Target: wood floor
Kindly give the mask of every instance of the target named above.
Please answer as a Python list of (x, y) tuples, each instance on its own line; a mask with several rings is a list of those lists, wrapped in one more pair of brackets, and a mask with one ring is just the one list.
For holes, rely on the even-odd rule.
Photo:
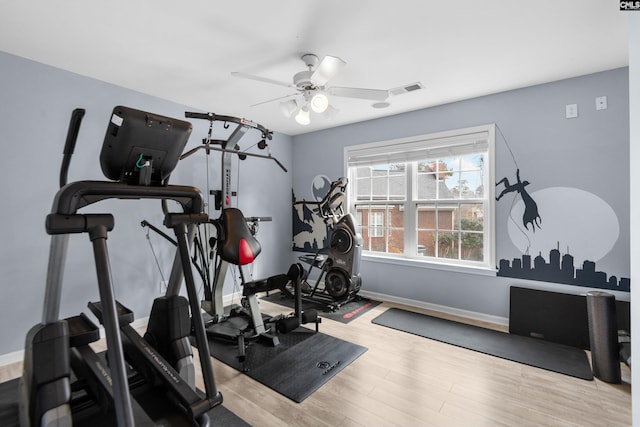
[[(631, 426), (631, 390), (629, 369), (622, 365), (623, 384), (613, 385), (598, 380), (586, 381), (523, 365), (371, 324), (372, 319), (390, 307), (399, 307), (435, 315), (431, 312), (384, 302), (347, 325), (323, 318), (321, 332), (367, 347), (368, 351), (299, 405), (219, 362), (213, 361), (217, 385), (224, 397), (224, 405), (255, 427), (286, 426), (378, 427), (389, 426)], [(20, 375), (20, 363), (0, 368), (0, 382)], [(282, 307), (261, 300), (261, 307), (264, 312), (275, 314), (283, 311)], [(472, 322), (477, 325), (502, 330), (506, 328)]]

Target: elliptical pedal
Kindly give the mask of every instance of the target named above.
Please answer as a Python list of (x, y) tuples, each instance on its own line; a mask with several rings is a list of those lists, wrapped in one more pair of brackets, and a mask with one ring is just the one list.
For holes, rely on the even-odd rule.
[(69, 331), (69, 347), (77, 347), (87, 345), (100, 339), (100, 334), (99, 329), (83, 312), (79, 315), (66, 318)]
[[(127, 325), (133, 322), (134, 318), (134, 313), (129, 309), (117, 301), (116, 302), (116, 310), (118, 317), (118, 323), (120, 327)], [(102, 306), (101, 302), (89, 302), (88, 306), (92, 313), (97, 317), (101, 324), (103, 323)]]

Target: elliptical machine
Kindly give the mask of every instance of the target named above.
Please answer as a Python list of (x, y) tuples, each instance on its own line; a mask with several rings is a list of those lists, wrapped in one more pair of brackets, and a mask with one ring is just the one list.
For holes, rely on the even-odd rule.
[[(343, 177), (332, 182), (329, 190), (319, 202), (302, 201), (293, 203), (315, 206), (313, 211), (321, 217), (329, 229), (329, 245), (318, 249), (313, 256), (307, 255), (300, 256), (299, 259), (310, 266), (303, 276), (301, 288), (304, 300), (323, 303), (332, 311), (338, 310), (342, 306), (359, 298), (358, 292), (361, 287), (360, 262), (362, 251), (362, 237), (357, 231), (354, 215), (344, 212), (345, 191), (348, 184), (347, 178)], [(310, 283), (310, 276), (314, 268), (320, 271), (313, 287)], [(321, 254), (325, 250), (329, 255)]]
[[(203, 212), (204, 200), (196, 187), (168, 185), (168, 180), (191, 133), (191, 123), (125, 107), (114, 107), (107, 130), (100, 157), (102, 171), (111, 181), (79, 181), (66, 184), (67, 171), (84, 111), (78, 108), (73, 112), (65, 146), (60, 182), (61, 187), (55, 196), (51, 212), (46, 218), (46, 232), (52, 236), (50, 250), (42, 321), (27, 333), (23, 373), (20, 383), (20, 418), (22, 426), (70, 426), (74, 421), (97, 415), (102, 423), (121, 426), (152, 425), (167, 417), (168, 410), (186, 425), (209, 425), (208, 411), (222, 403), (222, 396), (216, 388), (204, 325), (200, 312), (197, 293), (190, 265), (189, 248), (192, 242), (196, 225), (209, 220)], [(78, 213), (82, 208), (110, 199), (162, 199), (165, 216), (164, 225), (174, 231), (178, 247), (167, 293), (154, 301), (147, 331), (143, 338), (130, 326), (134, 314), (115, 300), (106, 242), (108, 232), (114, 228), (114, 217), (108, 213)], [(93, 245), (100, 301), (88, 304), (103, 326), (107, 345), (107, 363), (88, 345), (99, 338), (98, 328), (84, 313), (67, 319), (59, 319), (64, 266), (69, 236), (78, 233), (87, 233)], [(196, 389), (192, 352), (189, 338), (193, 323), (205, 389), (204, 393)], [(183, 212), (168, 212), (165, 200), (174, 200), (182, 206)], [(148, 403), (157, 400), (167, 404), (158, 412)], [(188, 299), (178, 295), (184, 279)], [(132, 397), (148, 396), (140, 402)]]

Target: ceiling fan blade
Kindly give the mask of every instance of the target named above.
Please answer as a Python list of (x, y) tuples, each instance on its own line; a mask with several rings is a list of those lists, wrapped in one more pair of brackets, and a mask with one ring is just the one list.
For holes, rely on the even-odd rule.
[(271, 79), (263, 77), (253, 75), (240, 72), (231, 72), (231, 75), (235, 77), (243, 78), (262, 82), (281, 86), (290, 87), (296, 87), (291, 84)]
[(342, 68), (346, 65), (346, 62), (339, 58), (334, 56), (326, 55), (322, 60), (317, 66), (310, 78), (310, 81), (316, 86), (323, 86), (333, 77), (339, 73)]
[(386, 100), (389, 96), (389, 90), (369, 89), (362, 88), (340, 87), (332, 87), (327, 89), (327, 92), (335, 96), (342, 97), (355, 98), (376, 101), (382, 101)]
[(293, 93), (280, 97), (279, 97), (265, 101), (250, 105), (250, 107), (253, 107), (269, 103), (277, 101), (282, 100), (298, 95), (298, 93)]

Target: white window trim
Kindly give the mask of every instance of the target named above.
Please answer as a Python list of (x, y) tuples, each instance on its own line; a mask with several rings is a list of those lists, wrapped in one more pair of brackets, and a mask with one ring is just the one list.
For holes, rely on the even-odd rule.
[[(407, 254), (400, 256), (383, 253), (364, 251), (363, 254), (366, 259), (404, 264), (408, 262), (412, 265), (417, 262), (422, 265), (448, 269), (452, 268), (473, 269), (489, 271), (496, 271), (496, 247), (495, 209), (495, 124), (483, 125), (390, 140), (379, 141), (344, 147), (343, 165), (344, 169), (344, 176), (349, 176), (349, 159), (351, 155), (357, 152), (373, 155), (385, 152), (390, 146), (394, 146), (396, 154), (405, 150), (411, 150), (420, 145), (427, 144), (431, 141), (436, 149), (442, 145), (442, 140), (485, 132), (487, 132), (489, 165), (486, 169), (487, 176), (485, 190), (488, 200), (488, 207), (483, 220), (486, 226), (484, 236), (484, 249), (488, 251), (486, 262), (474, 262), (418, 257), (416, 247), (415, 255)], [(350, 213), (354, 211), (354, 198), (349, 186), (347, 192), (347, 203)], [(407, 188), (408, 192), (406, 203), (412, 203), (411, 190)], [(409, 223), (405, 222), (408, 227), (413, 222), (412, 218)]]

